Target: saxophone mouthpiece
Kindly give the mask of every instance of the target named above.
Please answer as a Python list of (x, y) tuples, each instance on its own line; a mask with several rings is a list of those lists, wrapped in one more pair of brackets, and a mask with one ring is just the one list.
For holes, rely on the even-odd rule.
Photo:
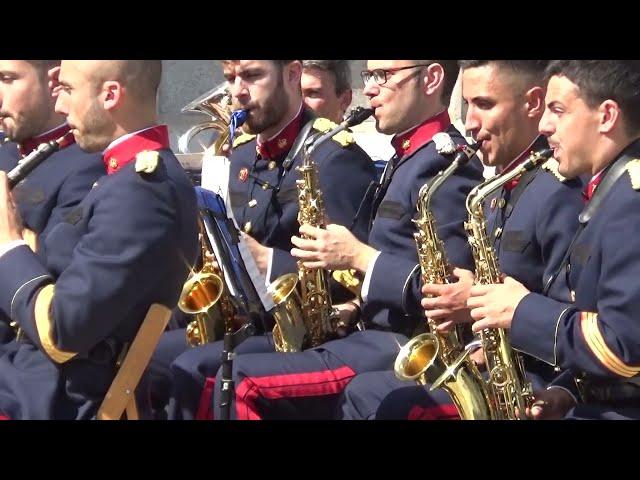
[(552, 157), (554, 153), (554, 150), (550, 148), (540, 151), (538, 154), (542, 157), (546, 159), (548, 159)]
[(343, 125), (347, 128), (357, 125), (363, 122), (372, 115), (374, 112), (373, 108), (355, 107), (351, 112), (348, 118), (344, 120)]
[(537, 152), (531, 152), (529, 159), (523, 166), (526, 170), (530, 170), (536, 167), (542, 163), (546, 161), (553, 156), (554, 150), (549, 148), (548, 149), (544, 149)]
[(70, 137), (73, 137), (73, 133), (71, 130), (59, 138), (55, 140), (55, 142), (58, 146), (58, 148), (62, 148), (62, 147)]
[(462, 166), (469, 162), (471, 158), (475, 155), (480, 148), (482, 142), (475, 142), (469, 145), (458, 145), (457, 147), (458, 153), (454, 161), (458, 162), (459, 166)]

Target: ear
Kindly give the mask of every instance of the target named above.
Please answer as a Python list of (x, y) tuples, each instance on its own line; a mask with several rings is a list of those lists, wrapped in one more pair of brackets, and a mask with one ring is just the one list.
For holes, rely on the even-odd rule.
[(525, 108), (527, 112), (527, 116), (530, 118), (539, 118), (543, 114), (545, 107), (545, 93), (543, 88), (539, 86), (535, 86), (528, 90), (525, 94)]
[(598, 113), (599, 133), (610, 133), (621, 121), (622, 117), (622, 113), (617, 102), (611, 99), (604, 100), (598, 108)]
[(103, 105), (103, 108), (108, 111), (116, 107), (121, 103), (123, 96), (123, 88), (121, 84), (116, 81), (105, 81), (102, 86), (102, 90), (99, 95)]
[(348, 87), (339, 97), (339, 101), (340, 107), (343, 112), (346, 111), (351, 104), (352, 100), (352, 89)]
[(47, 71), (48, 81), (48, 86), (50, 93), (52, 97), (57, 97), (59, 93), (60, 89), (59, 80), (59, 76), (61, 67), (59, 65), (52, 68)]
[(302, 64), (299, 60), (295, 60), (289, 64), (286, 68), (286, 81), (290, 84), (295, 86), (300, 87), (301, 82), (302, 68)]
[(423, 89), (427, 95), (434, 95), (444, 84), (444, 77), (445, 73), (443, 67), (438, 63), (434, 63), (426, 67), (426, 74), (423, 78)]

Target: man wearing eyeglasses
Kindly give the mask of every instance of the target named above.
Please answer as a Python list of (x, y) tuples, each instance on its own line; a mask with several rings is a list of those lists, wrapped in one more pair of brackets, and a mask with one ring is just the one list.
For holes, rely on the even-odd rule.
[[(374, 215), (368, 243), (360, 242), (343, 225), (329, 224), (325, 231), (302, 224), (299, 231), (309, 239), (294, 237), (292, 254), (302, 260), (307, 268), (354, 269), (364, 276), (362, 314), (367, 330), (300, 353), (243, 354), (234, 360), (235, 406), (231, 408), (233, 418), (243, 419), (278, 418), (298, 419), (332, 418), (340, 394), (354, 376), (363, 372), (390, 368), (400, 348), (422, 320), (419, 286), (411, 275), (418, 265), (413, 222), (419, 189), (440, 171), (447, 167), (451, 160), (438, 154), (432, 139), (436, 133), (447, 132), (457, 144), (465, 144), (464, 139), (451, 124), (447, 111), (447, 106), (458, 72), (456, 61), (410, 60), (372, 60), (361, 74), (371, 106), (375, 111), (376, 127), (379, 132), (394, 135), (392, 142), (395, 152), (372, 199)], [(481, 166), (476, 159), (461, 169), (446, 182), (431, 205), (452, 262), (471, 267), (472, 261), (463, 228), (465, 195), (482, 179)], [(350, 311), (356, 317), (361, 306), (352, 302)], [(217, 378), (215, 396), (220, 396), (220, 382)], [(214, 398), (214, 409), (219, 407)]]

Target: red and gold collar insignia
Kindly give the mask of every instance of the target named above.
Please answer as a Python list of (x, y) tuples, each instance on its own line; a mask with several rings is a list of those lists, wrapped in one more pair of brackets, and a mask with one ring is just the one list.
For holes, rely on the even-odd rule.
[(410, 155), (426, 144), (431, 141), (432, 137), (437, 133), (445, 131), (451, 124), (450, 118), (446, 110), (420, 124), (407, 132), (400, 135), (396, 135), (391, 142), (399, 158)]
[(156, 151), (170, 148), (168, 129), (167, 125), (159, 125), (154, 127), (143, 130), (109, 148), (103, 154), (103, 160), (107, 169), (107, 174), (111, 175), (135, 159), (137, 154), (146, 150)]
[(263, 143), (258, 143), (256, 149), (259, 155), (265, 160), (277, 159), (284, 156), (288, 151), (290, 149), (302, 126), (302, 117), (305, 109), (301, 109), (299, 114), (278, 134), (274, 137)]

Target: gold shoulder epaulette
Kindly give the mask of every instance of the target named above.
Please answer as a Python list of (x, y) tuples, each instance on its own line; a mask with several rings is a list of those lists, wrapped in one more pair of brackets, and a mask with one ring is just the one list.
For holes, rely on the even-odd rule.
[(629, 175), (631, 182), (632, 188), (635, 190), (640, 190), (640, 159), (635, 159), (627, 162), (627, 171)]
[[(348, 145), (352, 144), (356, 141), (350, 131), (344, 130), (336, 134), (331, 138), (343, 147), (347, 147)], [(316, 119), (313, 125), (313, 128), (321, 132), (326, 133), (333, 129), (333, 128), (337, 127), (337, 124), (328, 119), (320, 117)]]
[(324, 133), (326, 133), (337, 126), (337, 124), (326, 118), (320, 117), (319, 117), (314, 121), (313, 128)]
[(560, 174), (558, 170), (559, 163), (555, 158), (551, 158), (543, 164), (541, 168), (549, 172), (561, 182), (566, 182), (567, 178)]
[(241, 145), (247, 143), (257, 136), (252, 134), (247, 134), (245, 133), (234, 139), (233, 144), (233, 148), (237, 148), (236, 147)]
[(140, 152), (136, 155), (135, 166), (135, 171), (138, 173), (153, 173), (156, 169), (158, 165), (159, 161), (159, 152), (151, 150), (147, 150)]

